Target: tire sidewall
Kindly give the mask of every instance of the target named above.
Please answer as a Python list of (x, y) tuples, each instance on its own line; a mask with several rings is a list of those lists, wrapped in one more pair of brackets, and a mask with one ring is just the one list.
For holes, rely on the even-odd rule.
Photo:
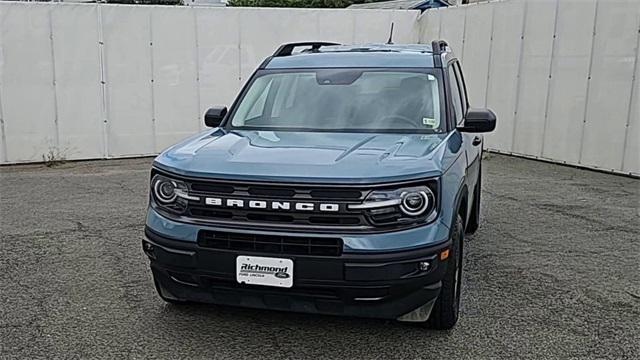
[(452, 241), (451, 245), (452, 253), (451, 261), (448, 265), (447, 274), (447, 280), (452, 281), (455, 285), (453, 290), (455, 300), (452, 305), (456, 321), (458, 320), (460, 308), (463, 272), (463, 251), (464, 229), (462, 219), (458, 216), (454, 230), (451, 237)]
[(461, 215), (457, 215), (450, 237), (451, 241), (449, 256), (446, 260), (446, 270), (443, 278), (440, 293), (435, 303), (428, 321), (426, 325), (433, 329), (442, 330), (449, 330), (453, 328), (457, 322), (459, 317), (462, 291), (463, 267), (463, 254), (464, 228)]

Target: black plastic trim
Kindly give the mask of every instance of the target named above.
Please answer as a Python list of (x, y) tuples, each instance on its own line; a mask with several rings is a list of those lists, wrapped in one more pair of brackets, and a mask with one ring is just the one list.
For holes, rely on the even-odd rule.
[(297, 47), (310, 46), (311, 48), (311, 52), (316, 52), (323, 46), (331, 46), (342, 45), (338, 43), (328, 42), (295, 42), (293, 43), (287, 43), (282, 45), (274, 52), (273, 57), (279, 57), (292, 55), (293, 50)]
[[(338, 257), (328, 257), (308, 255), (298, 255), (286, 256), (304, 259), (317, 259), (323, 261), (330, 261), (335, 260), (351, 262), (360, 262), (365, 263), (369, 262), (389, 264), (398, 262), (400, 263), (418, 259), (427, 258), (436, 253), (449, 247), (452, 241), (448, 239), (437, 243), (411, 248), (392, 249), (369, 251), (345, 251)], [(158, 233), (145, 225), (145, 241), (149, 241), (156, 245), (190, 253), (197, 254), (197, 251), (213, 251), (213, 249), (202, 248), (194, 241), (187, 241), (174, 239)], [(220, 252), (234, 254), (240, 253), (244, 255), (259, 254), (267, 255), (264, 253), (247, 251), (227, 250), (221, 250), (215, 249), (215, 252)]]
[[(295, 266), (293, 287), (285, 288), (240, 284), (235, 279), (235, 264), (238, 255), (257, 256), (269, 255), (260, 253), (217, 250), (202, 248), (191, 242), (168, 240), (146, 229), (146, 238), (142, 244), (152, 242), (161, 246), (148, 253), (154, 278), (168, 294), (177, 299), (199, 302), (304, 312), (386, 318), (396, 318), (413, 310), (437, 297), (448, 262), (440, 260), (441, 251), (451, 245), (449, 241), (431, 246), (392, 252), (365, 254), (344, 253), (342, 257), (295, 256), (281, 255), (292, 260)], [(164, 250), (173, 247), (185, 252), (195, 251), (195, 255), (182, 255)], [(423, 261), (430, 262), (431, 268), (422, 271), (418, 265)]]

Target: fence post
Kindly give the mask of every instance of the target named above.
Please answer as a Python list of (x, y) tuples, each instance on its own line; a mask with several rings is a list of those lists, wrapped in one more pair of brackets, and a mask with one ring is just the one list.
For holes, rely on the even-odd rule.
[(5, 127), (5, 122), (3, 113), (2, 98), (2, 78), (4, 62), (3, 58), (2, 37), (2, 27), (0, 27), (0, 148), (2, 151), (2, 157), (0, 158), (0, 162), (8, 162), (8, 158), (6, 142)]
[(542, 136), (542, 142), (539, 156), (544, 159), (544, 151), (546, 140), (546, 131), (548, 122), (549, 110), (549, 105), (551, 97), (552, 87), (552, 76), (554, 65), (555, 56), (557, 44), (557, 35), (559, 12), (560, 0), (556, 0), (556, 4), (554, 26), (552, 48), (550, 57), (548, 77), (547, 88), (545, 103), (544, 123), (543, 127)]
[(464, 63), (464, 52), (466, 39), (467, 23), (467, 8), (469, 7), (464, 7), (464, 14), (463, 31), (461, 47), (460, 52), (460, 60), (463, 65)]
[[(623, 148), (621, 166), (621, 171), (625, 172), (627, 149), (628, 144), (631, 133), (630, 128), (632, 116), (634, 116), (633, 110), (634, 102), (638, 95), (636, 92), (636, 83), (638, 76), (638, 65), (640, 54), (640, 24), (639, 22), (637, 31), (636, 50), (633, 71), (629, 103), (628, 114), (625, 129), (625, 136), (623, 144)], [(640, 168), (632, 169), (627, 173), (632, 173), (633, 171), (640, 172)], [(640, 101), (636, 101), (637, 105), (640, 106)], [(638, 125), (640, 125), (640, 119), (639, 119)]]
[(52, 80), (54, 119), (54, 150), (52, 151), (60, 152), (60, 137), (59, 122), (58, 99), (57, 93), (56, 74), (56, 70), (55, 53), (54, 46), (53, 23), (52, 13), (53, 11), (53, 6), (48, 6), (49, 33), (50, 53), (51, 59)]
[(110, 158), (110, 151), (108, 143), (108, 96), (106, 80), (106, 67), (105, 60), (106, 62), (104, 43), (102, 7), (99, 3), (95, 5), (97, 8), (97, 16), (98, 52), (100, 72), (101, 109), (103, 152), (103, 158)]
[(150, 63), (150, 85), (151, 107), (151, 116), (152, 138), (152, 147), (154, 152), (158, 153), (157, 145), (156, 122), (155, 100), (154, 81), (154, 62), (153, 39), (153, 8), (150, 9), (148, 18), (149, 24), (149, 41)]
[(495, 6), (492, 6), (491, 11), (491, 26), (489, 44), (488, 60), (487, 71), (487, 78), (485, 90), (485, 103), (484, 107), (486, 108), (487, 106), (489, 87), (490, 89), (490, 82), (491, 76), (490, 78), (491, 69), (492, 53), (494, 33), (494, 28), (495, 20), (494, 22), (495, 14)]
[(194, 29), (195, 51), (196, 80), (196, 86), (197, 100), (196, 98), (197, 105), (196, 116), (197, 114), (196, 120), (198, 124), (198, 128), (202, 131), (204, 127), (203, 121), (200, 121), (202, 108), (201, 110), (202, 105), (201, 100), (200, 77), (200, 66), (199, 55), (200, 51), (199, 47), (198, 24), (197, 7), (191, 6), (191, 10), (193, 14)]
[(525, 34), (527, 21), (528, 3), (530, 2), (527, 0), (524, 3), (520, 41), (520, 46), (518, 58), (516, 81), (516, 91), (514, 103), (513, 126), (511, 140), (511, 148), (510, 150), (513, 154), (514, 150), (514, 141), (516, 137), (516, 133), (518, 121), (518, 108), (520, 99), (521, 89), (523, 85), (521, 81), (521, 76), (522, 66), (524, 55)]
[(584, 108), (580, 142), (578, 158), (578, 164), (582, 164), (582, 156), (584, 144), (584, 137), (587, 119), (589, 102), (590, 98), (590, 93), (592, 74), (592, 70), (594, 55), (594, 49), (596, 38), (597, 28), (598, 14), (599, 4), (600, 0), (595, 0), (595, 9), (594, 20), (591, 43), (591, 47), (589, 63), (587, 79), (587, 84), (585, 96), (585, 103)]

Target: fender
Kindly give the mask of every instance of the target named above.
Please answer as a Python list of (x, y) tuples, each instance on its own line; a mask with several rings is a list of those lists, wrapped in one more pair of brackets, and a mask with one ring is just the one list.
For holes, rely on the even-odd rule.
[[(462, 200), (466, 195), (468, 200), (468, 189), (466, 183), (463, 181), (459, 189), (455, 199), (455, 208), (454, 206), (455, 211), (452, 212), (452, 217), (450, 223), (450, 229), (454, 228), (457, 215), (458, 215)], [(468, 215), (468, 209), (465, 209), (465, 215), (463, 219), (463, 224), (466, 226)]]

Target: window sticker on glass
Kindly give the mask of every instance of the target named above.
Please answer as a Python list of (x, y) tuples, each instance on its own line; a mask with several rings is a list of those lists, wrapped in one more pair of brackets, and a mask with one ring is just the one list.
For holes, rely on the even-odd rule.
[(422, 121), (423, 125), (427, 126), (431, 128), (437, 128), (439, 125), (439, 120), (437, 119), (432, 118), (428, 117), (423, 117)]

